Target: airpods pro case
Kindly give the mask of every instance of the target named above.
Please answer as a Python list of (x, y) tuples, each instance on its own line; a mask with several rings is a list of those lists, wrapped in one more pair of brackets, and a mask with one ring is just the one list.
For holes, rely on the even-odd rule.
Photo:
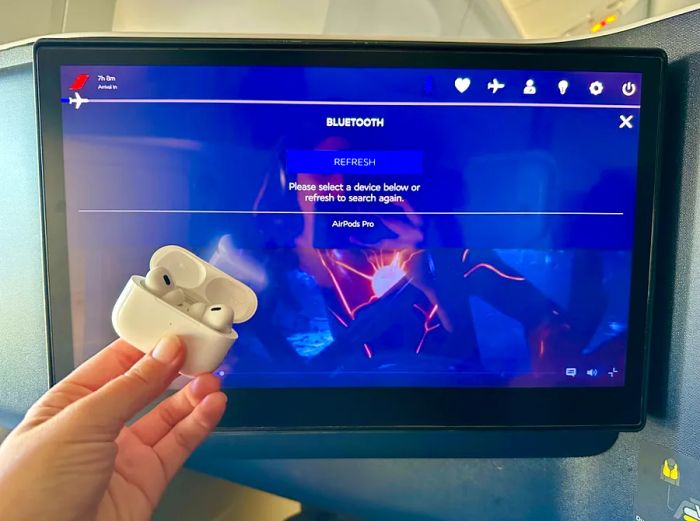
[(169, 245), (157, 250), (150, 259), (150, 268), (163, 267), (171, 274), (176, 286), (182, 289), (185, 295), (185, 303), (181, 306), (174, 306), (148, 291), (144, 284), (146, 277), (135, 275), (130, 278), (113, 308), (112, 321), (114, 329), (121, 338), (144, 352), (150, 352), (160, 338), (167, 334), (178, 335), (187, 348), (186, 361), (180, 372), (191, 376), (212, 371), (219, 366), (239, 335), (232, 328), (225, 333), (213, 329), (187, 313), (184, 307), (196, 302), (228, 305), (234, 312), (234, 324), (243, 323), (253, 316), (257, 308), (257, 298), (252, 289), (182, 247)]

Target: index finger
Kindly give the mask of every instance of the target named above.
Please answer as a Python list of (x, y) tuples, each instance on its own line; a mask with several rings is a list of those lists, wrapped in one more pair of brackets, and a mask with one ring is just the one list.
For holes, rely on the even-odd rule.
[(78, 367), (56, 386), (66, 383), (83, 387), (91, 391), (95, 391), (118, 376), (122, 375), (144, 356), (144, 353), (122, 339), (117, 339)]
[(26, 416), (28, 420), (41, 422), (73, 403), (99, 389), (112, 380), (128, 371), (135, 363), (143, 357), (144, 353), (121, 339), (117, 339), (85, 362), (52, 388), (31, 407)]

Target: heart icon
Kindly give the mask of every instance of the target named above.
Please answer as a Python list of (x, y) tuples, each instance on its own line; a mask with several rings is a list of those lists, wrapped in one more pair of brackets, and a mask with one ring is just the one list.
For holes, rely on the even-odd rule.
[(460, 77), (456, 79), (454, 83), (455, 87), (459, 93), (464, 93), (470, 86), (471, 82), (470, 78), (466, 77)]

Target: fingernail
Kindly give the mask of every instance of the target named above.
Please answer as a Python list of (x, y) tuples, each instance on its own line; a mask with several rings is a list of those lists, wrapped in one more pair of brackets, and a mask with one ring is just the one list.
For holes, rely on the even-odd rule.
[(161, 339), (153, 350), (151, 355), (154, 359), (167, 364), (173, 362), (177, 357), (180, 351), (180, 342), (178, 338), (174, 336), (166, 336)]

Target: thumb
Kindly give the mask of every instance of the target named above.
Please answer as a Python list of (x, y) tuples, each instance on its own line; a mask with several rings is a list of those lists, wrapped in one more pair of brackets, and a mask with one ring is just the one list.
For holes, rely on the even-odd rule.
[(87, 422), (103, 432), (112, 432), (116, 435), (121, 430), (125, 423), (164, 392), (172, 381), (176, 378), (185, 358), (185, 350), (179, 338), (175, 336), (165, 336), (158, 343), (148, 356), (144, 356), (124, 374), (114, 379), (99, 389), (75, 404), (75, 412), (79, 415), (86, 414)]

